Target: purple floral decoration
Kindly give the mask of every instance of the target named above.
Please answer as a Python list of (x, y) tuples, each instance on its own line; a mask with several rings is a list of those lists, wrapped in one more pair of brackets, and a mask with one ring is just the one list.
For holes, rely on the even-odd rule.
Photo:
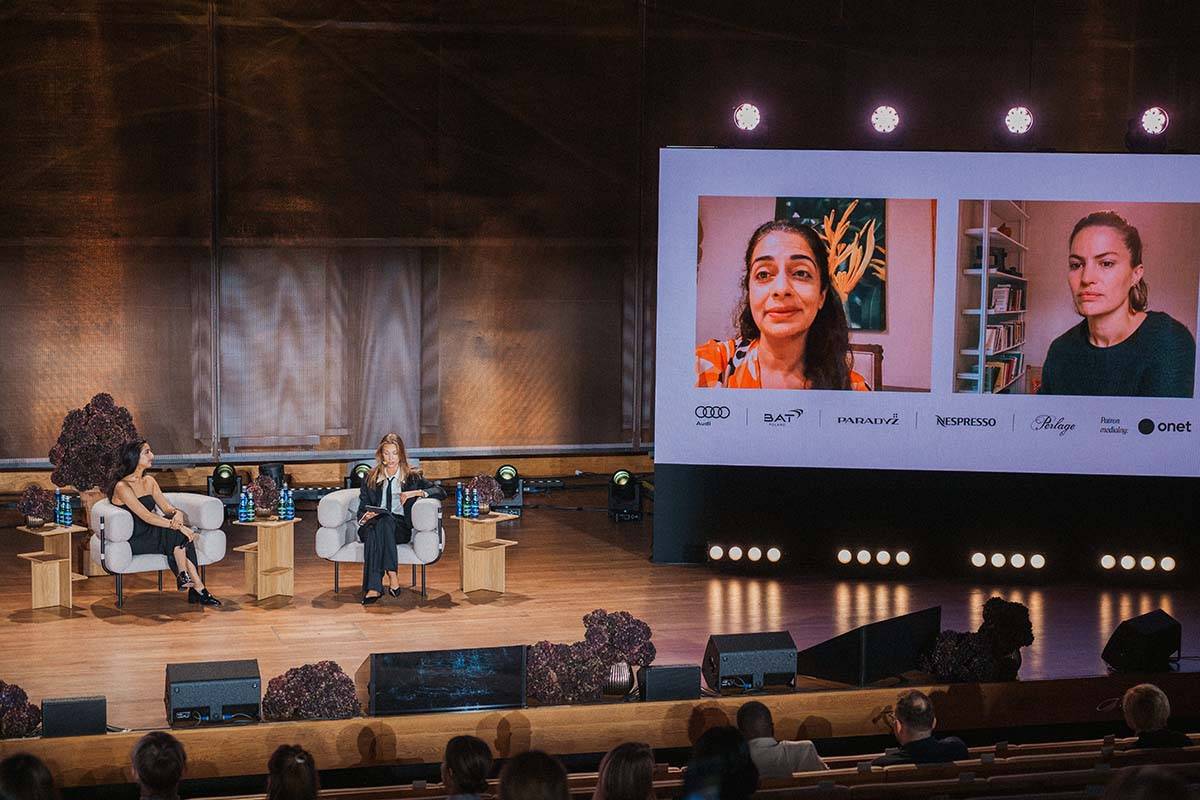
[(646, 623), (624, 611), (610, 613), (598, 608), (584, 616), (585, 639), (568, 645), (542, 641), (530, 646), (527, 657), (527, 692), (530, 698), (542, 704), (576, 703), (599, 700), (613, 664), (626, 662), (633, 666), (649, 666), (657, 654), (651, 640), (651, 629)]
[(35, 484), (31, 484), (23, 490), (17, 504), (18, 511), (24, 516), (45, 519), (51, 519), (54, 514), (55, 497), (54, 493)]
[(18, 686), (0, 681), (0, 738), (18, 738), (32, 735), (41, 722), (41, 710), (29, 702), (26, 692)]
[(263, 717), (270, 720), (325, 719), (340, 719), (358, 716), (361, 712), (353, 680), (335, 662), (326, 660), (289, 669), (285, 673), (270, 679), (262, 703)]
[(280, 497), (279, 488), (272, 477), (266, 474), (260, 474), (250, 485), (248, 489), (256, 508), (274, 510), (278, 505)]
[(500, 502), (504, 496), (499, 484), (493, 476), (487, 475), (477, 475), (469, 481), (466, 488), (477, 492), (479, 502), (493, 505)]
[(97, 487), (108, 488), (121, 446), (140, 438), (128, 408), (117, 406), (111, 394), (101, 393), (95, 395), (84, 408), (71, 410), (64, 419), (59, 437), (49, 454), (49, 459), (55, 468), (50, 479), (57, 486), (73, 486), (82, 492)]

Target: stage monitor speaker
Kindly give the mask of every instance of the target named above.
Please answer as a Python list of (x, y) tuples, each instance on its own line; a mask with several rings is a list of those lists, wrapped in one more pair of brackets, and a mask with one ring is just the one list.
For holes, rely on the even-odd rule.
[(653, 665), (643, 669), (640, 674), (640, 699), (644, 701), (693, 700), (700, 698), (700, 687), (701, 671), (699, 665)]
[(1181, 650), (1181, 624), (1160, 608), (1151, 612), (1121, 622), (1111, 636), (1102, 653), (1102, 658), (1113, 670), (1131, 672), (1152, 672), (1167, 671), (1173, 656)]
[(709, 637), (702, 665), (703, 676), (709, 688), (717, 692), (732, 689), (748, 690), (761, 688), (766, 685), (783, 686), (795, 686), (796, 649), (793, 639), (787, 631), (759, 633), (715, 635)]
[(526, 646), (515, 646), (415, 652), (373, 653), (363, 663), (356, 674), (356, 686), (362, 706), (371, 715), (392, 715), (441, 711), (524, 707), (526, 698)]
[(107, 730), (106, 701), (105, 696), (89, 696), (91, 697), (47, 698), (42, 701), (42, 736), (46, 738), (105, 734)]
[(938, 606), (866, 625), (833, 638), (798, 653), (797, 674), (853, 685), (864, 686), (918, 668), (919, 657), (933, 648), (941, 628), (941, 607)]
[(166, 666), (166, 686), (165, 701), (169, 725), (206, 722), (216, 723), (247, 719), (256, 720), (260, 719), (261, 683), (257, 660), (236, 660), (171, 664)]

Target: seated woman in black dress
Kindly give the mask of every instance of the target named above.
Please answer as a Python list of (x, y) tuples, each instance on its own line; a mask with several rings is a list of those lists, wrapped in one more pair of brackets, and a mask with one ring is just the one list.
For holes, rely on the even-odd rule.
[[(383, 437), (376, 450), (376, 465), (365, 478), (360, 489), (358, 539), (364, 543), (363, 604), (367, 606), (378, 601), (384, 590), (383, 579), (388, 580), (389, 594), (396, 598), (400, 593), (396, 545), (409, 543), (412, 531), (409, 515), (416, 500), (427, 496), (441, 501), (445, 496), (445, 490), (426, 479), (408, 463), (404, 443), (396, 433), (389, 433)], [(391, 513), (363, 512), (369, 506), (385, 508)]]
[(1077, 221), (1069, 239), (1068, 284), (1076, 311), (1084, 319), (1051, 342), (1043, 367), (1040, 395), (1067, 395), (1167, 397), (1193, 397), (1195, 341), (1188, 328), (1164, 312), (1150, 310), (1140, 232), (1114, 211), (1097, 211)]
[(197, 535), (186, 525), (183, 512), (173, 507), (162, 492), (154, 478), (144, 474), (153, 462), (154, 455), (145, 440), (124, 444), (119, 454), (115, 479), (108, 495), (110, 502), (129, 511), (133, 518), (133, 533), (129, 541), (133, 555), (157, 553), (165, 556), (174, 564), (179, 590), (188, 589), (188, 602), (220, 607), (221, 602), (210, 593), (201, 580), (194, 543)]

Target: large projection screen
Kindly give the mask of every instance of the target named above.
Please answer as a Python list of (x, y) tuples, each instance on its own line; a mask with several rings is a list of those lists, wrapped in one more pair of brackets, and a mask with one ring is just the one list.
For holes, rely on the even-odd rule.
[[(1171, 476), (1200, 476), (1195, 379), (1200, 252), (1200, 156), (1015, 153), (935, 153), (668, 149), (661, 151), (655, 457), (662, 464), (857, 468)], [(829, 283), (820, 280), (817, 247), (828, 254)], [(836, 305), (849, 333), (839, 340)], [(800, 224), (817, 231), (814, 237), (797, 234)]]

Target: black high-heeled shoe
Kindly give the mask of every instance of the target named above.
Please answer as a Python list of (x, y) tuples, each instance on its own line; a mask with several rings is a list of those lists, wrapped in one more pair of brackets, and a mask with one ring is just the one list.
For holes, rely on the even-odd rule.
[(361, 600), (361, 604), (365, 606), (371, 605), (377, 603), (381, 599), (381, 595), (371, 596), (364, 595)]
[(177, 583), (178, 589), (182, 591), (183, 589), (193, 590), (194, 583), (190, 575), (186, 571), (177, 572)]
[(398, 587), (394, 588), (388, 587), (387, 591), (390, 596), (394, 598), (400, 598), (402, 591), (402, 589)]

